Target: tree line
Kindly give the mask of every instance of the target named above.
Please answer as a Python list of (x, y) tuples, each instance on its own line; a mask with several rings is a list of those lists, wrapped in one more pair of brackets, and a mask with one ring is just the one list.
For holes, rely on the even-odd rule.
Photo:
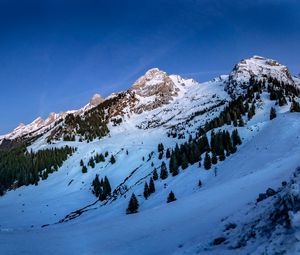
[(58, 170), (58, 169), (68, 157), (74, 153), (76, 149), (68, 146), (61, 148), (55, 148), (42, 150), (35, 152), (28, 152), (25, 146), (20, 146), (20, 147), (13, 149), (9, 151), (0, 151), (0, 193), (2, 196), (6, 189), (21, 187), (20, 186), (33, 184), (37, 185), (40, 179), (44, 180), (48, 178), (48, 175)]

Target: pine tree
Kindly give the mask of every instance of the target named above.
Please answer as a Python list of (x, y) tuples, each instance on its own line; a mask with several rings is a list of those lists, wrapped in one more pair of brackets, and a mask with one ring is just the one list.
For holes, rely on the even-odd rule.
[(82, 168), (82, 173), (87, 173), (87, 167), (84, 165)]
[(130, 199), (127, 210), (126, 211), (127, 214), (131, 214), (136, 213), (138, 212), (139, 204), (137, 199), (134, 193), (133, 193)]
[(188, 166), (188, 161), (185, 153), (182, 153), (182, 161), (181, 166), (184, 171)]
[(84, 163), (82, 159), (80, 161), (80, 165), (81, 167), (84, 166)]
[(216, 153), (213, 151), (211, 161), (211, 163), (215, 165), (216, 163), (217, 165), (218, 159)]
[(103, 186), (103, 192), (104, 192), (106, 197), (111, 194), (111, 187), (108, 179), (105, 175)]
[(270, 120), (274, 119), (275, 117), (276, 119), (277, 114), (276, 113), (276, 109), (273, 107), (271, 107), (270, 112)]
[(202, 183), (200, 179), (198, 182), (198, 186), (201, 187), (202, 187)]
[(110, 159), (110, 163), (113, 164), (117, 161), (116, 160), (113, 154)]
[(146, 200), (149, 196), (149, 188), (147, 182), (145, 182), (143, 196), (144, 194), (144, 196)]
[(204, 167), (207, 171), (208, 170), (211, 168), (211, 160), (210, 156), (208, 152), (206, 152), (204, 160)]
[(167, 178), (168, 177), (168, 173), (166, 165), (164, 161), (163, 161), (161, 165), (160, 178), (163, 180)]
[(167, 199), (167, 203), (169, 203), (175, 201), (176, 201), (176, 199), (175, 194), (171, 191), (169, 194)]
[(92, 183), (93, 189), (93, 191), (97, 198), (98, 197), (99, 197), (101, 192), (102, 192), (100, 183), (99, 178), (99, 177), (96, 173), (96, 176)]
[(158, 180), (158, 175), (157, 170), (155, 167), (153, 171), (153, 177), (152, 175), (153, 179), (154, 180), (156, 180), (154, 181)]
[(178, 166), (177, 161), (175, 155), (175, 153), (172, 153), (169, 165), (169, 170), (172, 175), (175, 176), (178, 174)]
[(162, 143), (161, 143), (159, 144), (158, 145), (158, 151), (159, 153), (164, 151), (164, 147)]
[(166, 157), (167, 159), (171, 157), (170, 149), (168, 148), (166, 152)]
[(155, 187), (154, 183), (153, 178), (150, 178), (149, 187), (149, 192), (150, 194), (155, 192)]
[(92, 167), (93, 169), (95, 167), (95, 163), (93, 157), (91, 157), (88, 163), (88, 165)]
[(232, 135), (232, 142), (234, 148), (236, 145), (240, 145), (242, 142), (237, 130), (236, 128), (235, 130), (233, 130), (231, 137)]

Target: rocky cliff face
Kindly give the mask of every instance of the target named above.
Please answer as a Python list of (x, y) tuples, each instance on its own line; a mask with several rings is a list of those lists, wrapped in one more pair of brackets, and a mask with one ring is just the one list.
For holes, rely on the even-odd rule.
[(137, 96), (137, 98), (140, 102), (139, 106), (135, 110), (135, 112), (140, 113), (140, 112), (154, 109), (162, 105), (170, 102), (174, 97), (178, 95), (179, 89), (175, 84), (172, 79), (168, 76), (166, 72), (162, 71), (157, 68), (153, 68), (148, 71), (134, 83), (130, 91), (134, 92)]

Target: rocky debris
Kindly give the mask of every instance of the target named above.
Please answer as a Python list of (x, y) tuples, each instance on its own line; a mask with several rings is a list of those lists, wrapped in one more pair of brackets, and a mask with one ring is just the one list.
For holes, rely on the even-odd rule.
[[(244, 221), (238, 225), (229, 223), (225, 225), (226, 239), (219, 237), (213, 240), (213, 245), (223, 245), (228, 249), (239, 249), (239, 253), (256, 254), (264, 254), (268, 255), (275, 254), (299, 254), (294, 252), (295, 246), (300, 240), (300, 168), (297, 168), (290, 180), (276, 190), (270, 188), (264, 193), (260, 194), (260, 196), (265, 198), (270, 197), (265, 203), (257, 203), (255, 206), (245, 213), (245, 215), (256, 215), (246, 221)], [(251, 251), (254, 253), (249, 253), (246, 249), (247, 245), (251, 245)], [(257, 247), (257, 249), (253, 249), (253, 247)]]
[(265, 193), (260, 193), (258, 199), (257, 197), (257, 202), (263, 201), (264, 200), (269, 197), (273, 196), (277, 193), (274, 189), (270, 188), (268, 188)]

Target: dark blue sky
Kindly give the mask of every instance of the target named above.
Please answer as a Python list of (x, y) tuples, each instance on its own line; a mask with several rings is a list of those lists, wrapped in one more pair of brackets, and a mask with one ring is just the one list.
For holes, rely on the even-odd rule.
[(113, 0), (101, 1), (61, 1), (57, 0), (47, 1), (26, 1), (0, 0), (0, 134), (7, 132), (21, 122), (28, 123), (38, 116), (46, 117), (51, 110), (58, 112), (83, 106), (94, 93), (98, 92), (104, 96), (116, 91), (127, 89), (141, 75), (150, 67), (158, 67), (168, 72), (194, 78), (200, 82), (228, 72), (241, 59), (257, 54), (276, 59), (287, 65), (294, 74), (300, 73), (300, 3), (296, 0), (235, 1), (231, 0), (181, 0), (117, 1)]

